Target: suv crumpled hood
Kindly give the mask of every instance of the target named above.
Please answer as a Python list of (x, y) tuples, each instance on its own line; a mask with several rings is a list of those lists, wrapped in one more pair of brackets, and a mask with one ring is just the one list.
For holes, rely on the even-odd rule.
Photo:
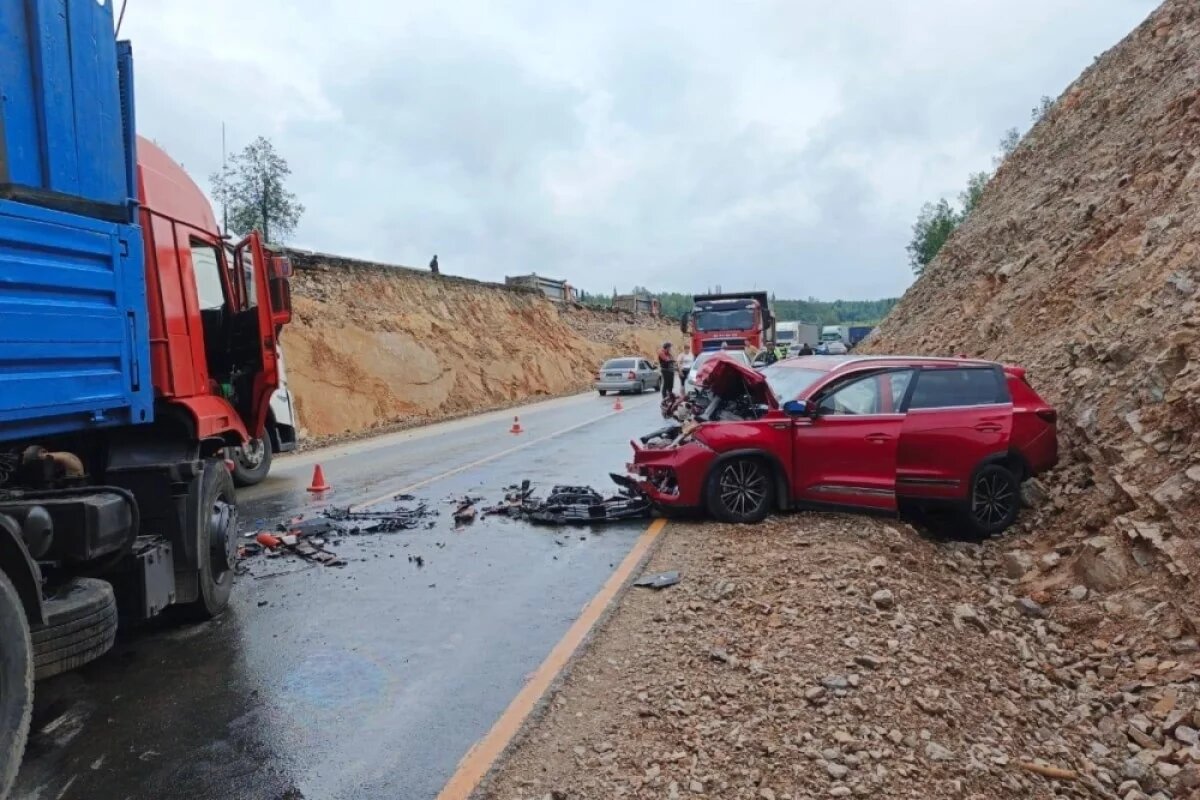
[(748, 394), (755, 403), (766, 405), (771, 408), (776, 408), (777, 404), (764, 376), (759, 372), (730, 357), (718, 355), (704, 363), (696, 377), (696, 384), (710, 391), (715, 395), (726, 400), (735, 399), (743, 393)]

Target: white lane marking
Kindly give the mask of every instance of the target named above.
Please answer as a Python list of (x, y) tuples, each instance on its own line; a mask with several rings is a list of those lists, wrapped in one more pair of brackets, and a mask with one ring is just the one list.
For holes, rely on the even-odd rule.
[[(522, 443), (459, 466), (436, 475), (390, 491), (378, 497), (356, 504), (349, 509), (352, 511), (357, 511), (389, 499), (398, 494), (407, 494), (443, 479), (463, 472), (533, 446), (624, 412), (612, 410), (607, 413), (540, 437), (527, 440)], [(646, 402), (634, 402), (624, 408), (632, 408), (644, 406)]]

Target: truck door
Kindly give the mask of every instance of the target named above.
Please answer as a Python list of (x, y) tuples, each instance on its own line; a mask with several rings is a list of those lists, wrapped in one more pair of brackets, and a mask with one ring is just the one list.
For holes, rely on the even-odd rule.
[(907, 497), (956, 500), (965, 498), (973, 471), (989, 457), (1007, 453), (1012, 431), (1012, 404), (1004, 377), (999, 367), (985, 366), (975, 367), (926, 367), (918, 372), (904, 418), (897, 464), (897, 490)]
[(793, 493), (799, 501), (892, 510), (896, 508), (895, 488), (897, 453), (904, 418), (900, 406), (912, 376), (912, 370), (903, 369), (850, 376), (816, 395), (812, 401), (817, 404), (816, 417), (797, 419), (794, 429), (793, 466)]
[(251, 233), (234, 248), (234, 273), (244, 285), (240, 290), (244, 302), (257, 308), (257, 347), (259, 351), (259, 368), (251, 382), (252, 388), (248, 403), (238, 405), (245, 427), (251, 438), (264, 436), (272, 394), (278, 386), (279, 380), (277, 361), (277, 316), (272, 309), (272, 282), (268, 263), (259, 234), (255, 231)]

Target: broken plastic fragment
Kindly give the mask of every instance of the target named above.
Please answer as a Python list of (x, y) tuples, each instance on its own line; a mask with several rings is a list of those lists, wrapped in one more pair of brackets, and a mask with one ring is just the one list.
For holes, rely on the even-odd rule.
[(657, 589), (665, 588), (679, 583), (681, 579), (681, 574), (677, 571), (670, 571), (650, 575), (646, 575), (638, 579), (634, 584), (636, 586)]

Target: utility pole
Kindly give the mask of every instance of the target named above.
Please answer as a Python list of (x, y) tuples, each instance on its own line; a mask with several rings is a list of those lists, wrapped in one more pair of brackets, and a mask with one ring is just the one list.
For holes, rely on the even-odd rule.
[(221, 137), (222, 139), (222, 169), (223, 187), (221, 200), (222, 204), (223, 218), (223, 232), (227, 237), (229, 233), (228, 210), (228, 187), (226, 139), (226, 129), (225, 122), (222, 121)]

